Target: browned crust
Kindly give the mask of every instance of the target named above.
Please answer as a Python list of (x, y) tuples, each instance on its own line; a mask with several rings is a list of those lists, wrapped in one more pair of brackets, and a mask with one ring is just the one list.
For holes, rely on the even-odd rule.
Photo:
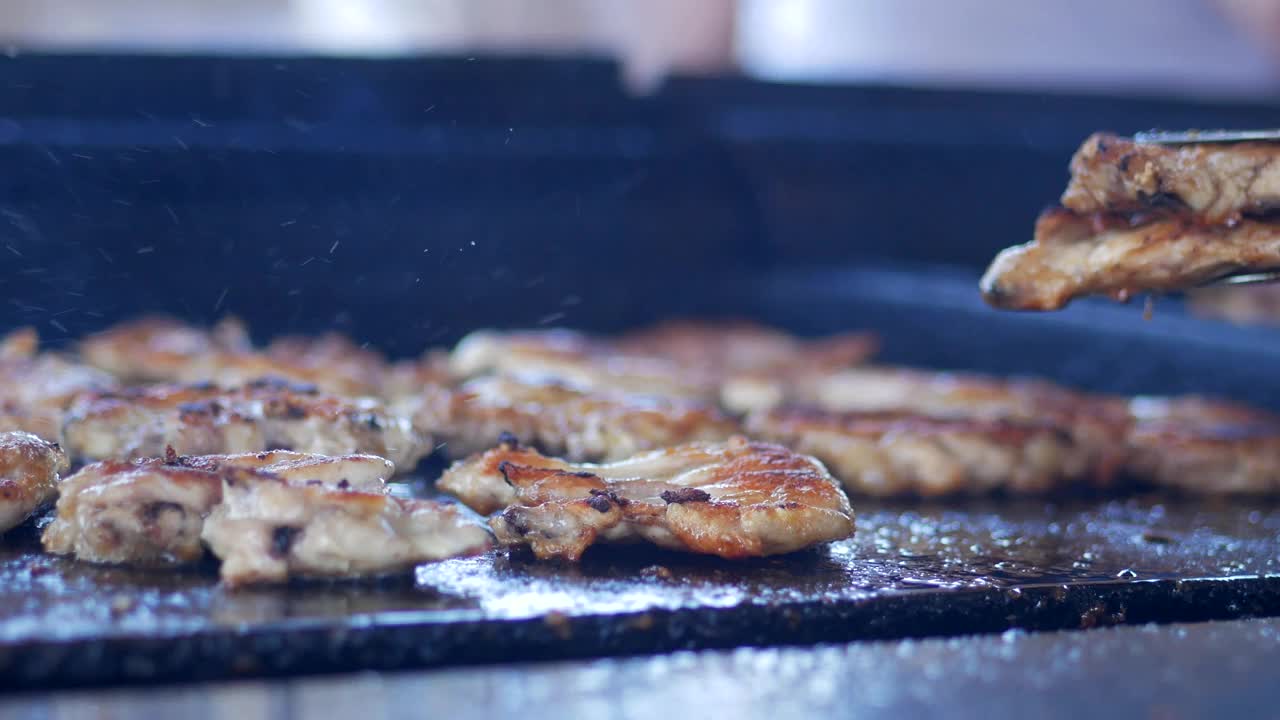
[(610, 343), (616, 352), (659, 357), (671, 361), (684, 368), (701, 368), (722, 378), (739, 373), (757, 373), (787, 370), (814, 371), (847, 367), (866, 361), (879, 350), (879, 339), (871, 333), (846, 333), (811, 339), (804, 339), (750, 321), (734, 320), (720, 322), (678, 320), (666, 322), (619, 336)]
[(737, 424), (709, 403), (679, 398), (635, 396), (623, 393), (588, 392), (555, 382), (526, 380), (504, 377), (481, 377), (452, 390), (437, 388), (424, 395), (414, 421), (420, 431), (445, 440), (445, 449), (455, 458), (496, 446), (508, 436), (552, 454), (575, 460), (619, 459), (640, 451), (696, 440), (724, 439), (737, 430)]
[(355, 395), (376, 394), (387, 364), (381, 354), (358, 345), (338, 333), (328, 333), (315, 337), (285, 336), (277, 339), (260, 352), (254, 348), (244, 327), (234, 318), (225, 319), (212, 328), (196, 327), (166, 316), (145, 316), (132, 321), (118, 324), (81, 342), (80, 353), (89, 362), (129, 382), (218, 382), (225, 385), (241, 384), (262, 377), (273, 376), (316, 385), (332, 392)]
[(25, 520), (32, 512), (55, 498), (60, 475), (69, 469), (68, 459), (57, 443), (49, 442), (25, 432), (1, 432), (0, 437), (0, 532), (4, 532)]
[(153, 385), (82, 394), (67, 412), (62, 430), (69, 452), (91, 461), (108, 457), (141, 457), (157, 455), (166, 443), (185, 453), (210, 454), (290, 448), (341, 454), (361, 452), (384, 456), (410, 470), (425, 448), (407, 422), (370, 399), (354, 399), (318, 392), (314, 386), (267, 378), (231, 390), (210, 384), (178, 385)]
[(1139, 292), (1167, 292), (1187, 289), (1229, 274), (1268, 270), (1280, 267), (1280, 231), (1271, 223), (1243, 219), (1231, 226), (1207, 226), (1183, 217), (1166, 215), (1140, 219), (1106, 215), (1081, 216), (1064, 209), (1046, 210), (1038, 220), (1033, 242), (1006, 249), (997, 256), (982, 279), (980, 287), (985, 300), (996, 308), (1016, 310), (1057, 310), (1083, 295), (1106, 295), (1122, 301)]
[(1252, 142), (1222, 145), (1213, 144), (1174, 146), (1137, 143), (1134, 139), (1098, 132), (1086, 140), (1071, 161), (1072, 180), (1062, 197), (1063, 205), (1078, 213), (1120, 212), (1124, 213), (1173, 208), (1202, 223), (1219, 224), (1234, 222), (1243, 216), (1267, 214), (1280, 207), (1280, 147), (1272, 143)]
[(1131, 452), (1130, 471), (1156, 485), (1197, 494), (1272, 494), (1280, 491), (1280, 417), (1251, 408), (1206, 398), (1190, 396), (1174, 398), (1135, 398), (1131, 404), (1135, 423), (1128, 437)]
[(195, 359), (217, 353), (248, 351), (251, 346), (247, 332), (237, 320), (228, 318), (213, 329), (199, 328), (168, 316), (151, 315), (118, 324), (84, 339), (79, 346), (81, 355), (87, 362), (127, 381), (168, 381), (181, 379), (183, 372)]
[(529, 449), (504, 445), (451, 468), (441, 486), (470, 503), (478, 497), (488, 502), (498, 494), (486, 487), (502, 481), (510, 486), (510, 502), (490, 523), (500, 542), (509, 545), (529, 545), (538, 557), (577, 560), (586, 548), (598, 541), (640, 537), (670, 548), (731, 558), (772, 555), (852, 535), (853, 517), (847, 498), (820, 463), (782, 447), (737, 437), (718, 445), (687, 445), (649, 453), (616, 464), (574, 465), (541, 455)]
[(907, 434), (917, 437), (927, 437), (943, 435), (966, 435), (979, 436), (998, 444), (1017, 445), (1040, 433), (1049, 432), (1066, 436), (1065, 430), (1048, 421), (1020, 421), (974, 417), (954, 417), (934, 416), (907, 411), (849, 412), (829, 411), (808, 407), (786, 407), (755, 416), (759, 418), (767, 417), (771, 423), (796, 433), (814, 430), (834, 430), (846, 435), (877, 438), (892, 434)]
[(611, 338), (590, 336), (562, 329), (500, 333), (480, 330), (461, 341), (450, 357), (453, 371), (463, 377), (489, 372), (548, 377), (590, 390), (709, 400), (717, 399), (725, 383), (738, 376), (787, 376), (838, 369), (863, 362), (878, 350), (878, 338), (868, 333), (849, 333), (807, 340), (761, 325), (743, 321), (672, 321)]
[(7, 430), (17, 429), (50, 439), (59, 439), (63, 413), (76, 397), (83, 393), (115, 388), (116, 380), (106, 372), (82, 364), (56, 353), (39, 352), (39, 336), (33, 328), (25, 327), (13, 331), (0, 339), (0, 426)]
[(784, 444), (822, 460), (852, 493), (876, 495), (944, 495), (989, 493), (997, 490), (1031, 494), (1058, 489), (1070, 481), (1091, 485), (1110, 485), (1119, 467), (1110, 448), (1096, 448), (1073, 433), (1071, 428), (1052, 421), (931, 415), (905, 411), (865, 412), (843, 412), (787, 407), (749, 414), (744, 425), (754, 436)]

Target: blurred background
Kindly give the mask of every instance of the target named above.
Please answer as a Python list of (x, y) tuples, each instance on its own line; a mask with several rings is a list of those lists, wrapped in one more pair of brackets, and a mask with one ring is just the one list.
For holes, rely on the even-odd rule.
[(0, 28), (7, 43), (28, 48), (170, 50), (234, 53), (387, 55), (446, 52), (599, 53), (620, 57), (634, 88), (650, 88), (667, 70), (716, 72), (736, 67), (753, 76), (788, 80), (1110, 89), (1223, 96), (1273, 92), (1280, 76), (1280, 3), (1272, 0), (1079, 0), (1047, 2), (1012, 0), (419, 0), (7, 0), (0, 4)]
[[(140, 312), (170, 312), (202, 323), (238, 313), (263, 334), (338, 328), (400, 355), (452, 340), (478, 325), (569, 325), (611, 331), (672, 315), (752, 313), (810, 333), (857, 326), (901, 332), (893, 311), (850, 319), (787, 306), (760, 289), (791, 272), (805, 292), (850, 293), (959, 309), (988, 321), (974, 284), (996, 251), (1028, 240), (1037, 214), (1061, 194), (1073, 150), (1094, 130), (1130, 133), (1155, 127), (1274, 127), (1280, 96), (1280, 0), (185, 0), (0, 0), (0, 251), (1, 325), (34, 324), (55, 344)], [(1264, 288), (1208, 298), (1198, 309), (1253, 322), (1280, 322), (1280, 296)], [(919, 342), (895, 342), (890, 361), (961, 367), (969, 356), (948, 356), (935, 322)], [(1141, 378), (1077, 367), (1076, 383), (1124, 392), (1145, 387)], [(1073, 308), (1051, 319), (1096, 328), (1099, 317)], [(1039, 365), (1033, 355), (1007, 355), (1002, 371), (1031, 371)], [(1125, 334), (1141, 314), (1112, 307)], [(1197, 309), (1168, 300), (1163, 317)], [(811, 272), (865, 273), (824, 279)]]

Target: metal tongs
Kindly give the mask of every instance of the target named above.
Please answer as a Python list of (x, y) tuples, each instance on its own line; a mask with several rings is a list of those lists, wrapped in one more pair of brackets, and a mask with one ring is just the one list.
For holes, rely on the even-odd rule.
[[(1173, 146), (1204, 144), (1230, 144), (1242, 142), (1273, 142), (1280, 143), (1280, 129), (1260, 130), (1220, 130), (1165, 131), (1153, 130), (1134, 134), (1134, 139), (1136, 143)], [(1204, 282), (1199, 287), (1227, 285), (1247, 285), (1280, 282), (1280, 270), (1239, 274), (1230, 274)]]
[(1280, 142), (1280, 128), (1269, 130), (1209, 130), (1167, 131), (1153, 130), (1134, 134), (1134, 141), (1141, 144), (1168, 145), (1172, 146), (1202, 144), (1230, 144), (1242, 142)]

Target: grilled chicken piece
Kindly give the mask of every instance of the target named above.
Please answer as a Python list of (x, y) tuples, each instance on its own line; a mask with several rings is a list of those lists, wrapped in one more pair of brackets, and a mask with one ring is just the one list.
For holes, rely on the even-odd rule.
[(401, 361), (390, 365), (382, 377), (379, 395), (394, 405), (401, 402), (412, 401), (425, 393), (455, 385), (455, 379), (449, 368), (449, 356), (447, 352), (432, 349), (416, 360)]
[(1173, 146), (1137, 143), (1132, 139), (1098, 132), (1089, 138), (1076, 153), (1071, 164), (1072, 180), (1062, 198), (1063, 205), (1082, 215), (1104, 212), (1128, 213), (1175, 209), (1205, 224), (1227, 224), (1248, 215), (1262, 215), (1280, 208), (1280, 145), (1262, 142)]
[(444, 440), (448, 453), (456, 458), (497, 446), (507, 434), (549, 453), (575, 460), (610, 460), (628, 457), (642, 451), (697, 440), (723, 440), (736, 431), (736, 424), (709, 404), (676, 398), (648, 397), (607, 392), (589, 393), (551, 381), (539, 382), (491, 375), (466, 382), (456, 390), (438, 388), (424, 393), (418, 400), (413, 423), (420, 433)]
[(386, 491), (385, 480), (395, 475), (395, 465), (383, 457), (365, 454), (328, 455), (287, 450), (275, 450), (250, 453), (192, 456), (180, 456), (170, 448), (166, 450), (165, 461), (170, 464), (217, 472), (228, 468), (266, 473), (285, 482), (306, 485), (318, 485), (342, 490), (381, 493)]
[(82, 395), (69, 409), (63, 428), (64, 444), (73, 457), (86, 462), (115, 457), (122, 460), (161, 456), (169, 446), (184, 454), (212, 454), (253, 452), (270, 448), (258, 407), (244, 403), (230, 404), (230, 392), (211, 385), (175, 386), (142, 387)]
[(745, 421), (746, 430), (754, 437), (785, 444), (796, 451), (811, 454), (826, 464), (850, 492), (876, 496), (980, 494), (1000, 490), (1016, 493), (1040, 493), (1059, 487), (1063, 481), (1087, 479), (1096, 484), (1108, 484), (1116, 468), (1100, 462), (1097, 451), (1052, 423), (1044, 422), (930, 416), (903, 412), (837, 412), (809, 409), (784, 408), (753, 413)]
[(1155, 484), (1198, 494), (1273, 493), (1280, 491), (1280, 417), (1253, 409), (1198, 397), (1164, 398), (1139, 398), (1132, 400), (1131, 412), (1135, 422), (1128, 438), (1132, 452), (1130, 472)]
[(70, 409), (63, 430), (67, 449), (76, 457), (91, 460), (106, 458), (126, 459), (161, 455), (169, 445), (184, 454), (242, 453), (281, 448), (330, 455), (365, 453), (387, 457), (399, 467), (411, 470), (430, 444), (424, 444), (406, 419), (390, 414), (378, 402), (367, 398), (349, 399), (320, 393), (312, 386), (293, 385), (275, 380), (263, 380), (232, 390), (210, 385), (156, 386), (82, 396)]
[[(871, 494), (982, 493), (1001, 487), (1018, 493), (1048, 489), (1054, 481), (1076, 479), (1104, 485), (1114, 479), (1129, 453), (1124, 438), (1131, 422), (1125, 403), (1119, 399), (1078, 393), (1045, 381), (867, 366), (821, 375), (772, 391), (770, 399), (813, 410), (778, 409), (769, 403), (754, 407), (745, 424), (749, 432), (765, 439), (796, 443), (796, 449), (816, 454), (852, 489)], [(950, 470), (917, 479), (915, 471), (931, 452)], [(1010, 466), (1021, 458), (1025, 465)], [(860, 467), (872, 468), (867, 476)]]
[(378, 391), (377, 372), (339, 363), (329, 367), (284, 357), (275, 357), (261, 353), (216, 353), (194, 359), (175, 379), (179, 382), (190, 383), (208, 382), (227, 387), (245, 385), (264, 378), (273, 378), (301, 385), (311, 385), (325, 392), (347, 396), (372, 396)]
[(456, 375), (467, 377), (489, 372), (538, 377), (552, 377), (584, 389), (716, 400), (726, 379), (740, 375), (771, 376), (787, 373), (805, 373), (841, 368), (860, 363), (874, 353), (879, 343), (867, 334), (848, 334), (807, 341), (761, 326), (745, 322), (711, 323), (682, 321), (666, 323), (611, 339), (595, 338), (564, 330), (506, 333), (479, 330), (458, 343), (450, 362)]
[(853, 535), (854, 515), (844, 492), (818, 461), (777, 446), (734, 437), (722, 444), (696, 443), (650, 452), (610, 464), (571, 464), (509, 443), (452, 466), (438, 485), (481, 512), (507, 506), (489, 522), (501, 544), (530, 546), (538, 558), (578, 560), (587, 547), (597, 542), (645, 541), (670, 549), (735, 558), (781, 554)]
[(999, 378), (973, 374), (868, 366), (807, 377), (788, 384), (780, 384), (755, 397), (771, 401), (734, 408), (743, 412), (768, 410), (783, 404), (814, 407), (835, 412), (901, 412), (951, 418), (973, 418), (985, 420), (1048, 421), (1078, 433), (1095, 442), (1122, 434), (1129, 419), (1124, 402), (1118, 399), (1076, 392), (1046, 381), (1024, 378)]
[(20, 430), (51, 439), (59, 439), (63, 414), (74, 398), (81, 393), (115, 388), (115, 379), (105, 372), (80, 364), (60, 355), (38, 351), (39, 340), (34, 328), (21, 328), (0, 339), (0, 430)]
[(313, 338), (294, 336), (279, 338), (260, 351), (255, 350), (244, 326), (233, 318), (224, 319), (211, 329), (199, 328), (164, 316), (152, 316), (115, 326), (82, 342), (79, 351), (88, 362), (113, 374), (126, 382), (210, 382), (226, 386), (238, 386), (263, 377), (276, 377), (299, 383), (313, 384), (328, 392), (351, 395), (371, 395), (377, 392), (386, 363), (380, 354), (358, 346), (343, 336), (332, 333)]
[(662, 358), (620, 354), (604, 341), (568, 330), (548, 330), (504, 333), (493, 331), (475, 331), (459, 342), (450, 356), (450, 368), (455, 376), (465, 378), (494, 373), (524, 378), (534, 381), (552, 380), (584, 390), (601, 390), (667, 397), (713, 400), (717, 390), (716, 379), (703, 373), (684, 370), (671, 361)]
[(1030, 378), (1001, 378), (973, 373), (955, 373), (891, 367), (868, 367), (850, 369), (813, 378), (808, 384), (792, 390), (798, 393), (790, 399), (836, 411), (908, 411), (944, 417), (975, 417), (985, 419), (1052, 420), (1066, 425), (1080, 418), (1110, 424), (1121, 420), (1125, 413), (1123, 404), (1108, 397), (1085, 394), (1042, 380)]
[(381, 354), (358, 345), (338, 333), (328, 333), (315, 337), (287, 336), (274, 340), (261, 352), (247, 351), (212, 353), (199, 357), (175, 379), (182, 382), (211, 382), (225, 386), (240, 386), (264, 377), (280, 378), (295, 383), (313, 384), (322, 391), (341, 395), (370, 396), (378, 394), (387, 363)]
[(225, 318), (212, 329), (198, 328), (166, 316), (146, 316), (133, 321), (119, 324), (87, 338), (79, 344), (80, 355), (89, 363), (108, 372), (126, 382), (180, 381), (189, 377), (193, 363), (216, 354), (249, 352), (252, 348), (248, 333), (240, 322), (233, 318)]
[(845, 368), (866, 361), (879, 349), (879, 342), (875, 336), (864, 333), (849, 333), (808, 340), (750, 322), (738, 321), (719, 323), (688, 321), (671, 321), (620, 336), (611, 343), (620, 354), (661, 358), (673, 362), (681, 368), (699, 370), (714, 376), (719, 380), (740, 374), (795, 372), (809, 373)]
[(851, 333), (812, 340), (801, 340), (785, 333), (751, 323), (739, 322), (719, 325), (675, 321), (621, 336), (615, 346), (623, 352), (662, 357), (675, 363), (685, 372), (708, 378), (717, 389), (717, 397), (722, 406), (735, 413), (745, 412), (744, 408), (777, 401), (769, 393), (769, 389), (816, 375), (857, 365), (869, 359), (878, 349), (878, 340), (871, 334)]
[(1280, 325), (1280, 285), (1273, 284), (1224, 286), (1203, 288), (1188, 293), (1188, 307), (1195, 315), (1223, 320), (1238, 325)]
[(283, 582), (292, 577), (349, 578), (384, 575), (430, 561), (482, 552), (490, 546), (490, 536), (481, 523), (451, 503), (399, 498), (380, 493), (335, 490), (324, 486), (308, 486), (255, 475), (226, 480), (223, 503), (214, 509), (204, 525), (203, 537), (212, 552), (222, 560), (221, 578), (228, 586)]
[[(274, 340), (266, 346), (265, 355), (269, 358), (288, 363), (294, 366), (317, 370), (344, 382), (352, 389), (348, 392), (369, 395), (376, 393), (388, 368), (387, 360), (381, 353), (362, 345), (357, 344), (344, 335), (334, 332), (328, 332), (315, 337), (305, 336), (286, 336)], [(333, 388), (332, 392), (342, 392)]]
[(143, 566), (171, 565), (192, 562), (203, 555), (199, 535), (203, 518), (221, 498), (221, 478), (213, 472), (152, 459), (136, 462), (107, 461), (87, 466), (61, 484), (56, 517), (44, 530), (43, 545), (52, 554), (73, 555), (84, 561), (99, 563), (125, 563)]
[(1230, 274), (1280, 268), (1280, 225), (1245, 219), (1231, 225), (1208, 226), (1178, 215), (1147, 218), (1112, 216), (1082, 216), (1054, 208), (1040, 215), (1034, 242), (1001, 251), (980, 282), (984, 299), (997, 308), (1019, 310), (1055, 310), (1084, 295), (1101, 294), (1123, 301), (1142, 291), (1161, 292), (1185, 290)]
[(362, 455), (328, 457), (283, 451), (250, 454), (188, 457), (170, 451), (166, 457), (129, 462), (107, 461), (89, 465), (62, 483), (56, 518), (46, 529), (42, 540), (47, 552), (74, 556), (87, 562), (159, 566), (190, 563), (203, 557), (201, 534), (207, 515), (222, 501), (224, 482), (249, 478), (370, 493), (381, 492), (394, 467), (385, 459)]
[(35, 511), (53, 500), (57, 495), (60, 475), (69, 469), (68, 459), (58, 445), (24, 432), (2, 432), (0, 436), (0, 532), (5, 532), (22, 523)]

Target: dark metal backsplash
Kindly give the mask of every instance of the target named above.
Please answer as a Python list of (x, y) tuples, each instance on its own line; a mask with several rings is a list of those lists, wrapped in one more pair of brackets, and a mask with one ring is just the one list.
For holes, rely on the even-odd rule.
[(853, 266), (868, 261), (947, 263), (976, 271), (999, 247), (1024, 239), (1037, 210), (1060, 192), (1071, 149), (1093, 128), (1274, 125), (1275, 108), (1114, 99), (866, 88), (780, 87), (738, 79), (678, 79), (650, 98), (627, 97), (606, 62), (503, 59), (356, 60), (18, 56), (0, 62), (0, 246), (1, 326), (32, 321), (54, 342), (141, 311), (169, 311), (203, 321), (234, 311), (262, 333), (341, 327), (400, 354), (452, 339), (476, 324), (528, 325), (565, 323), (606, 329), (706, 308), (712, 281), (795, 265)]

